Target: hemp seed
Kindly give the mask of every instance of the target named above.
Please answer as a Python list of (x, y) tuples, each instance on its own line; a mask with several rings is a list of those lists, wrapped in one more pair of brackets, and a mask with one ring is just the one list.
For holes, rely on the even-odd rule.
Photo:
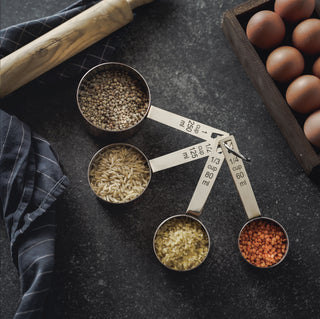
[(118, 131), (127, 129), (137, 124), (142, 119), (146, 112), (149, 104), (148, 94), (141, 81), (127, 71), (120, 69), (112, 69), (97, 68), (92, 71), (82, 82), (80, 86), (78, 98), (80, 109), (83, 115), (90, 123), (99, 128), (107, 130)]

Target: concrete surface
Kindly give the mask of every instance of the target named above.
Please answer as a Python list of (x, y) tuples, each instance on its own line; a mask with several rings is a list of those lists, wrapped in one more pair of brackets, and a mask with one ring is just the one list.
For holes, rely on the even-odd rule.
[[(160, 0), (136, 10), (135, 21), (116, 33), (121, 40), (113, 60), (131, 65), (143, 74), (150, 87), (154, 105), (235, 134), (240, 150), (253, 160), (245, 165), (262, 213), (277, 220), (285, 226), (290, 239), (290, 249), (286, 260), (279, 266), (269, 270), (259, 270), (245, 263), (239, 253), (237, 245), (238, 233), (247, 218), (227, 168), (224, 164), (201, 217), (211, 236), (212, 244), (210, 255), (204, 264), (196, 270), (188, 273), (173, 273), (161, 266), (153, 254), (152, 243), (153, 234), (160, 222), (171, 215), (185, 212), (205, 162), (202, 160), (154, 174), (150, 187), (141, 201), (135, 206), (119, 212), (103, 207), (91, 192), (87, 183), (86, 170), (91, 157), (103, 144), (88, 134), (81, 124), (75, 98), (76, 80), (67, 85), (62, 83), (44, 88), (26, 86), (4, 100), (6, 110), (18, 116), (40, 134), (49, 140), (58, 154), (72, 184), (58, 203), (58, 227), (56, 251), (56, 272), (54, 284), (56, 310), (59, 319), (146, 318), (176, 319), (201, 318), (271, 318), (320, 318), (320, 239), (319, 224), (320, 190), (304, 173), (253, 87), (224, 36), (221, 27), (223, 12), (242, 2), (241, 0), (223, 1)], [(142, 130), (127, 141), (141, 148), (150, 159), (198, 142), (197, 140), (148, 119)], [(0, 228), (0, 319), (12, 318), (19, 299), (19, 286), (17, 273), (10, 259), (9, 246), (2, 222)], [(54, 13), (68, 5), (72, 1), (1, 0), (1, 27)]]

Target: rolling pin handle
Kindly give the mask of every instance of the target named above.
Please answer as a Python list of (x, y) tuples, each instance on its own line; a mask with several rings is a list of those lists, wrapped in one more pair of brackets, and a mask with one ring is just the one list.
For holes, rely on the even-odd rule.
[(147, 3), (152, 2), (152, 0), (103, 0), (94, 5), (22, 47), (1, 59), (0, 62), (0, 98), (2, 98), (48, 71), (112, 33), (132, 21), (133, 17), (132, 9)]
[(128, 3), (131, 9), (132, 10), (138, 7), (152, 2), (154, 0), (127, 0)]

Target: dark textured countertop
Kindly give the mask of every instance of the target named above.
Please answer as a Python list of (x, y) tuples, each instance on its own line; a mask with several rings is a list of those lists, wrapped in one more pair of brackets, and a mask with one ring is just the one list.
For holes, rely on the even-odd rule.
[[(150, 187), (136, 206), (120, 211), (115, 211), (102, 206), (89, 189), (86, 176), (87, 166), (93, 154), (103, 145), (85, 131), (81, 123), (75, 100), (76, 82), (41, 88), (28, 85), (5, 99), (6, 110), (16, 115), (51, 142), (60, 159), (71, 182), (70, 186), (58, 203), (58, 225), (56, 250), (55, 303), (59, 318), (81, 319), (122, 318), (320, 318), (320, 270), (320, 189), (304, 173), (249, 80), (222, 32), (221, 25), (223, 13), (243, 1), (205, 0), (160, 0), (137, 10), (134, 22), (117, 32), (121, 41), (113, 60), (131, 65), (143, 74), (150, 87), (154, 105), (235, 134), (239, 149), (253, 159), (246, 168), (262, 213), (279, 221), (287, 230), (290, 240), (290, 249), (286, 259), (280, 266), (267, 270), (259, 270), (245, 263), (239, 253), (237, 245), (238, 234), (247, 217), (225, 163), (221, 170), (201, 217), (209, 232), (212, 240), (210, 255), (202, 266), (190, 273), (175, 273), (164, 268), (154, 256), (152, 245), (153, 234), (160, 222), (171, 215), (185, 212), (205, 162), (201, 160), (154, 174)], [(192, 144), (197, 140), (148, 119), (142, 130), (126, 141), (141, 148), (150, 159)], [(19, 299), (19, 286), (17, 272), (10, 259), (8, 242), (2, 222), (0, 228), (0, 319), (12, 318)], [(1, 0), (1, 27), (51, 14), (69, 5), (73, 1)]]

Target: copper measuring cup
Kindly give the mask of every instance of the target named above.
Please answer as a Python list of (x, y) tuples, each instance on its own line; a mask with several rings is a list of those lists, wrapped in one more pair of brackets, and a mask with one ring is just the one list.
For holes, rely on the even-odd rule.
[[(262, 217), (242, 160), (238, 156), (234, 155), (234, 152), (240, 153), (239, 152), (236, 142), (233, 136), (231, 134), (229, 137), (221, 139), (219, 143), (223, 152), (236, 187), (249, 220), (242, 228), (239, 234), (238, 241), (238, 245), (241, 255), (249, 264), (259, 268), (265, 269), (274, 267), (280, 264), (285, 258), (288, 252), (289, 246), (289, 240), (288, 235), (283, 226), (278, 222), (271, 218), (266, 217)], [(265, 248), (264, 252), (262, 254), (261, 250), (249, 255), (245, 249), (250, 246), (250, 249), (254, 249), (253, 244), (257, 245), (259, 248), (259, 241), (265, 240), (264, 248)], [(271, 243), (269, 245), (269, 239), (276, 230), (280, 232), (277, 247), (281, 247), (280, 252), (277, 251), (273, 252), (272, 242), (275, 243), (274, 239), (270, 239)], [(255, 234), (256, 227), (261, 227), (260, 236), (258, 230)], [(246, 244), (249, 246), (244, 246), (243, 239), (247, 239)], [(266, 246), (271, 248), (270, 250), (266, 250)]]
[[(209, 140), (217, 135), (226, 135), (226, 132), (173, 113), (151, 105), (151, 95), (149, 87), (146, 81), (138, 71), (126, 64), (113, 62), (100, 64), (87, 71), (80, 81), (78, 85), (76, 96), (78, 107), (88, 131), (94, 136), (107, 139), (111, 141), (120, 141), (133, 135), (140, 129), (143, 124), (144, 120), (148, 118), (191, 135), (198, 137), (204, 140)], [(130, 75), (132, 79), (136, 80), (140, 87), (143, 91), (148, 102), (145, 108), (145, 112), (139, 121), (127, 128), (120, 130), (116, 130), (104, 129), (92, 123), (85, 115), (81, 107), (81, 101), (79, 97), (82, 86), (86, 81), (90, 81), (97, 74), (101, 72), (107, 73), (111, 71), (123, 71)]]
[(172, 216), (164, 220), (157, 228), (154, 234), (153, 241), (153, 249), (157, 258), (162, 265), (171, 270), (182, 272), (190, 271), (197, 268), (206, 260), (210, 250), (211, 243), (208, 231), (202, 222), (198, 219), (202, 212), (207, 199), (223, 163), (224, 157), (222, 153), (218, 151), (218, 139), (214, 141), (213, 153), (209, 156), (194, 193), (185, 214), (180, 214)]

